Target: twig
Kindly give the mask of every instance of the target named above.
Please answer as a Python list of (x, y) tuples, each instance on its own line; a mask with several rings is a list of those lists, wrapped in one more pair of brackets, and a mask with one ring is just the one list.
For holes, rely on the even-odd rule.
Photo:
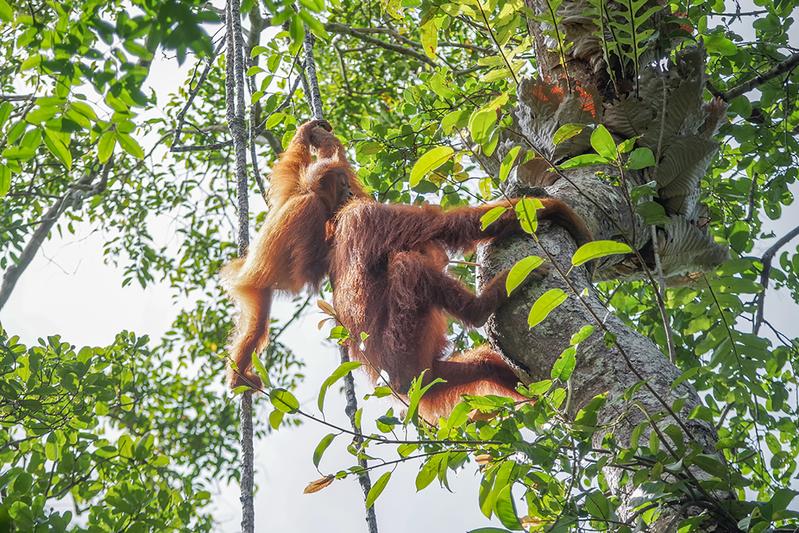
[(318, 80), (316, 70), (313, 47), (316, 39), (307, 27), (304, 41), (305, 59), (305, 72), (307, 76), (309, 105), (310, 105), (314, 118), (321, 119), (324, 117)]
[(204, 151), (213, 151), (233, 145), (233, 141), (229, 139), (224, 141), (203, 145), (190, 145), (176, 146), (170, 149), (171, 152), (178, 153)]
[[(487, 31), (489, 32), (491, 39), (497, 48), (513, 79), (517, 88), (519, 85), (519, 81), (514, 71), (512, 66), (507, 58), (501, 45), (497, 39), (492, 29), (484, 9), (480, 0), (478, 0), (477, 5), (485, 22)], [(565, 63), (564, 65), (564, 71), (565, 69)]]
[(0, 95), (0, 101), (29, 101), (34, 99), (35, 95), (32, 94), (26, 95), (1, 94)]
[(772, 261), (777, 252), (786, 244), (794, 238), (799, 236), (799, 226), (797, 226), (782, 237), (769, 248), (763, 255), (760, 260), (763, 265), (763, 269), (760, 278), (760, 283), (763, 288), (761, 293), (758, 296), (756, 302), (757, 307), (755, 320), (753, 326), (753, 334), (758, 334), (759, 330), (763, 323), (764, 307), (765, 298), (769, 283), (771, 266)]
[[(246, 169), (246, 143), (244, 109), (244, 62), (243, 53), (244, 45), (241, 25), (239, 0), (228, 0), (226, 8), (227, 47), (226, 68), (226, 114), (235, 152), (238, 212), (238, 252), (240, 257), (245, 256), (249, 243), (247, 167)], [(247, 390), (241, 395), (239, 416), (240, 420), (241, 469), (240, 476), (240, 500), (242, 507), (241, 529), (243, 533), (254, 533), (254, 507), (253, 502), (254, 468), (252, 405), (252, 391)]]
[(799, 53), (795, 53), (780, 63), (770, 70), (760, 75), (756, 76), (745, 82), (739, 84), (733, 88), (721, 94), (721, 98), (726, 101), (731, 100), (765, 83), (770, 80), (787, 72), (799, 65)]
[[(256, 124), (258, 124), (261, 107), (259, 103), (255, 102), (252, 106), (250, 114), (249, 139), (251, 163), (252, 162), (253, 175), (263, 200), (266, 202), (267, 198), (264, 182), (259, 170), (255, 142), (257, 134)], [(253, 57), (252, 52), (253, 48), (260, 42), (260, 35), (264, 26), (264, 20), (260, 13), (259, 3), (256, 3), (251, 9), (249, 14), (250, 26), (250, 32), (247, 45), (247, 56), (249, 59), (249, 66), (252, 67), (258, 65), (258, 56)], [(248, 78), (251, 97), (255, 92), (255, 73)]]
[(178, 149), (186, 114), (190, 108), (194, 100), (205, 82), (213, 66), (214, 61), (224, 45), (226, 41), (222, 40), (209, 58), (206, 66), (199, 78), (194, 88), (190, 90), (189, 95), (186, 102), (176, 118), (176, 126), (174, 132), (174, 137), (170, 147), (170, 151), (177, 152), (176, 147)]
[(367, 43), (373, 44), (384, 49), (414, 58), (431, 66), (436, 66), (435, 62), (422, 53), (415, 50), (381, 40), (371, 36), (363, 32), (359, 29), (337, 23), (326, 23), (325, 28), (328, 32), (333, 33), (351, 36)]
[[(665, 334), (669, 359), (672, 364), (676, 364), (676, 353), (672, 330), (665, 304), (665, 300), (666, 282), (659, 250), (658, 235), (656, 225), (652, 224), (650, 228), (655, 266), (655, 272), (657, 276), (657, 286), (652, 285), (657, 294), (656, 299)], [(662, 94), (661, 121), (654, 166), (653, 175), (657, 177), (658, 166), (662, 152), (662, 145), (665, 126), (665, 117), (667, 110), (667, 90), (665, 79), (661, 79), (662, 85)]]

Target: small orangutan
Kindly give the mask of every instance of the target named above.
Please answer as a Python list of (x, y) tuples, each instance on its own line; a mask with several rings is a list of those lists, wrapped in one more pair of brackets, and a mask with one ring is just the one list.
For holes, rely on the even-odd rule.
[[(349, 343), (350, 358), (361, 362), (374, 381), (384, 372), (395, 393), (406, 394), (413, 379), (425, 371), (426, 383), (440, 377), (447, 382), (434, 385), (423, 397), (419, 407), (420, 415), (429, 421), (448, 413), (464, 394), (495, 394), (523, 399), (515, 390), (518, 379), (498, 353), (484, 346), (471, 351), (447, 355), (447, 316), (478, 328), (507, 298), (505, 286), (507, 271), (492, 279), (477, 296), (465, 285), (445, 272), (450, 253), (472, 249), (476, 244), (520, 231), (513, 208), (482, 231), (480, 217), (497, 205), (513, 206), (514, 201), (445, 210), (438, 206), (381, 204), (365, 193), (345, 155), (344, 148), (326, 121), (314, 121), (302, 125), (272, 171), (270, 195), (272, 210), (245, 258), (235, 260), (222, 271), (230, 292), (241, 308), (238, 330), (230, 351), (236, 370), (231, 372), (230, 385), (261, 386), (251, 367), (253, 350), (262, 350), (267, 341), (271, 299), (275, 290), (295, 294), (307, 287), (317, 288), (326, 274), (331, 278), (336, 316), (354, 337), (364, 332), (369, 335), (363, 343)], [(536, 216), (563, 224), (580, 243), (591, 237), (581, 220), (569, 207), (557, 199), (541, 198), (543, 205)]]

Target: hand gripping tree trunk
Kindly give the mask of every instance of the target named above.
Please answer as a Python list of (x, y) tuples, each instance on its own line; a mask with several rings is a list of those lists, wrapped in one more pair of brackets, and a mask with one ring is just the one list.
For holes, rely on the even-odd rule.
[[(596, 432), (593, 443), (598, 447), (609, 430), (620, 446), (626, 447), (640, 422), (649, 422), (642, 438), (654, 430), (662, 448), (676, 455), (666, 427), (674, 426), (704, 454), (715, 455), (716, 432), (710, 423), (687, 417), (701, 402), (695, 390), (685, 382), (672, 387), (680, 372), (658, 346), (611, 315), (591, 287), (592, 280), (639, 277), (650, 280), (658, 292), (657, 278), (669, 280), (711, 268), (725, 259), (727, 254), (700, 227), (703, 218), (699, 184), (717, 149), (712, 138), (724, 109), (720, 102), (703, 103), (704, 51), (697, 46), (677, 53), (666, 68), (648, 66), (669, 56), (668, 42), (649, 43), (652, 49), (612, 41), (619, 34), (603, 33), (609, 19), (624, 19), (626, 3), (565, 1), (557, 7), (545, 0), (525, 0), (536, 17), (528, 18), (540, 71), (538, 79), (521, 81), (513, 124), (492, 160), (484, 160), (493, 170), (514, 145), (537, 156), (514, 169), (506, 193), (519, 197), (531, 186), (567, 202), (581, 215), (597, 240), (609, 239), (628, 243), (638, 253), (606, 257), (589, 268), (578, 267), (564, 278), (576, 246), (564, 229), (546, 224), (538, 228), (538, 244), (525, 237), (513, 237), (482, 251), (483, 279), (488, 279), (527, 255), (549, 256), (560, 268), (553, 268), (543, 282), (520, 291), (487, 325), (490, 340), (516, 367), (517, 372), (527, 383), (549, 378), (550, 369), (575, 332), (588, 323), (598, 331), (580, 346), (570, 384), (569, 415), (573, 415), (598, 394), (607, 393), (607, 401), (599, 413), (598, 427), (612, 428)], [(701, 505), (687, 498), (664, 511), (648, 531), (669, 531), (682, 519), (713, 507), (703, 527), (709, 530), (734, 530), (735, 522), (718, 503), (730, 497), (726, 490), (711, 490), (697, 482), (708, 476), (697, 467), (686, 467), (676, 475), (685, 479)], [(602, 123), (618, 143), (636, 137), (635, 147), (648, 148), (654, 156), (654, 166), (639, 170), (624, 169), (621, 162), (551, 171), (547, 168), (580, 154), (594, 153), (590, 141), (591, 130)], [(626, 522), (636, 516), (635, 508), (650, 497), (640, 486), (634, 490), (620, 469), (604, 469), (610, 488), (620, 498), (619, 519)], [(528, 328), (529, 303), (551, 288), (562, 288), (570, 297), (541, 324)], [(635, 211), (630, 189), (650, 182), (657, 205), (664, 207), (654, 231)], [(675, 18), (655, 9), (633, 32), (655, 29), (668, 36)], [(563, 123), (585, 123), (585, 131), (556, 146), (551, 138)], [(629, 402), (624, 400), (626, 390), (639, 386)]]

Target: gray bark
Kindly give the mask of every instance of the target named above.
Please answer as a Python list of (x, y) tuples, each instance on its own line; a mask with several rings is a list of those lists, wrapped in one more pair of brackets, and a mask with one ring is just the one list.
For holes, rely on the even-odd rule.
[[(226, 73), (226, 116), (232, 139), (235, 154), (238, 214), (238, 248), (239, 256), (245, 256), (249, 243), (249, 215), (246, 155), (247, 151), (244, 110), (244, 73), (245, 69), (243, 36), (241, 24), (239, 0), (229, 0), (226, 10), (227, 42)], [(241, 467), (240, 478), (240, 500), (242, 508), (241, 528), (243, 533), (254, 533), (254, 505), (253, 501), (254, 483), (254, 468), (252, 391), (247, 390), (241, 395), (239, 412), (240, 424)]]

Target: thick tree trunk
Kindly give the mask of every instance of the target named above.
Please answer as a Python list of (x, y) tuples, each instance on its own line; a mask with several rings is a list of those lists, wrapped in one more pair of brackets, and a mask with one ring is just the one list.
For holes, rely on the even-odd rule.
[[(606, 309), (592, 288), (592, 281), (631, 275), (641, 277), (641, 261), (634, 257), (611, 256), (588, 268), (575, 268), (566, 279), (553, 267), (542, 282), (526, 286), (490, 320), (487, 329), (491, 343), (507, 357), (525, 383), (549, 378), (554, 361), (569, 344), (570, 337), (585, 325), (593, 325), (596, 332), (579, 346), (576, 369), (571, 378), (570, 416), (574, 414), (598, 394), (607, 393), (607, 401), (599, 413), (598, 425), (612, 429), (617, 442), (626, 448), (637, 425), (648, 420), (656, 420), (654, 431), (660, 434), (671, 424), (680, 428), (686, 440), (698, 443), (704, 453), (715, 454), (716, 432), (710, 423), (688, 419), (688, 414), (701, 403), (697, 392), (686, 382), (671, 388), (680, 372), (651, 340), (628, 327)], [(585, 141), (570, 153), (556, 153), (563, 148), (551, 145), (551, 135), (559, 126), (555, 111), (562, 112), (573, 91), (593, 95), (596, 108), (587, 122), (606, 123), (619, 141), (633, 136), (612, 128), (612, 113), (638, 113), (622, 105), (609, 113), (609, 106), (617, 105), (620, 97), (607, 72), (598, 40), (594, 38), (594, 21), (581, 15), (587, 7), (583, 2), (566, 0), (558, 11), (561, 37), (573, 44), (566, 53), (568, 73), (564, 71), (551, 26), (531, 17), (529, 26), (540, 69), (540, 82), (525, 81), (519, 88), (519, 104), (515, 112), (515, 129), (500, 147), (498, 161), (513, 144), (550, 158), (536, 165), (516, 169), (507, 194), (520, 197), (528, 186), (543, 186), (548, 194), (566, 201), (584, 220), (596, 239), (624, 240), (645, 255), (647, 264), (652, 260), (651, 229), (633, 212), (625, 189), (597, 176), (598, 171), (618, 177), (618, 168), (598, 166), (547, 174), (549, 164), (591, 150)], [(678, 72), (650, 71), (648, 81), (662, 97), (659, 102), (649, 102), (651, 113), (661, 124), (659, 132), (651, 133), (652, 118), (641, 123), (651, 131), (640, 138), (639, 145), (650, 146), (658, 162), (665, 161), (669, 143), (684, 142), (689, 134), (699, 143), (706, 139), (712, 153), (713, 112), (702, 107), (703, 54), (699, 66), (684, 61), (684, 72), (695, 72), (694, 78)], [(698, 178), (690, 183), (676, 210), (671, 210), (667, 199), (676, 195), (662, 182), (657, 165), (649, 174), (629, 172), (627, 188), (655, 179), (672, 222), (659, 228), (664, 241), (676, 242), (685, 228), (685, 246), (673, 256), (668, 275), (710, 267), (724, 259), (725, 251), (713, 248), (696, 229)], [(564, 273), (569, 269), (576, 245), (564, 228), (542, 223), (538, 230), (539, 245), (527, 237), (512, 237), (481, 251), (481, 280), (486, 280), (528, 255), (551, 256)], [(527, 320), (531, 302), (549, 289), (562, 288), (570, 297), (543, 322), (530, 329)], [(633, 520), (635, 506), (648, 496), (621, 482), (621, 471), (608, 468), (604, 471), (612, 491), (621, 498), (620, 520)], [(703, 114), (693, 118), (685, 108), (677, 110), (688, 117), (671, 132), (666, 124), (666, 105), (677, 106), (669, 97), (678, 91), (697, 100), (690, 104)], [(698, 513), (700, 509), (683, 504), (665, 511), (649, 531), (673, 531), (681, 519)], [(559, 88), (560, 94), (567, 94), (561, 107), (544, 104), (554, 98), (537, 96), (546, 85)], [(526, 0), (533, 12), (547, 16), (547, 3)], [(701, 174), (704, 154), (700, 151), (688, 171)], [(708, 477), (697, 469), (684, 470), (689, 482)], [(624, 399), (625, 391), (639, 382), (644, 382), (628, 403)], [(708, 529), (725, 529), (729, 522), (721, 518)], [(644, 92), (624, 95), (628, 102), (644, 98)], [(730, 497), (725, 493), (705, 494), (712, 501)], [(608, 348), (603, 333), (615, 335), (615, 343)], [(594, 445), (600, 448), (604, 430), (596, 433)], [(671, 407), (680, 398), (685, 403), (676, 414)], [(669, 253), (660, 242), (659, 252)], [(684, 126), (691, 120), (693, 130)], [(642, 434), (645, 440), (651, 428)]]

